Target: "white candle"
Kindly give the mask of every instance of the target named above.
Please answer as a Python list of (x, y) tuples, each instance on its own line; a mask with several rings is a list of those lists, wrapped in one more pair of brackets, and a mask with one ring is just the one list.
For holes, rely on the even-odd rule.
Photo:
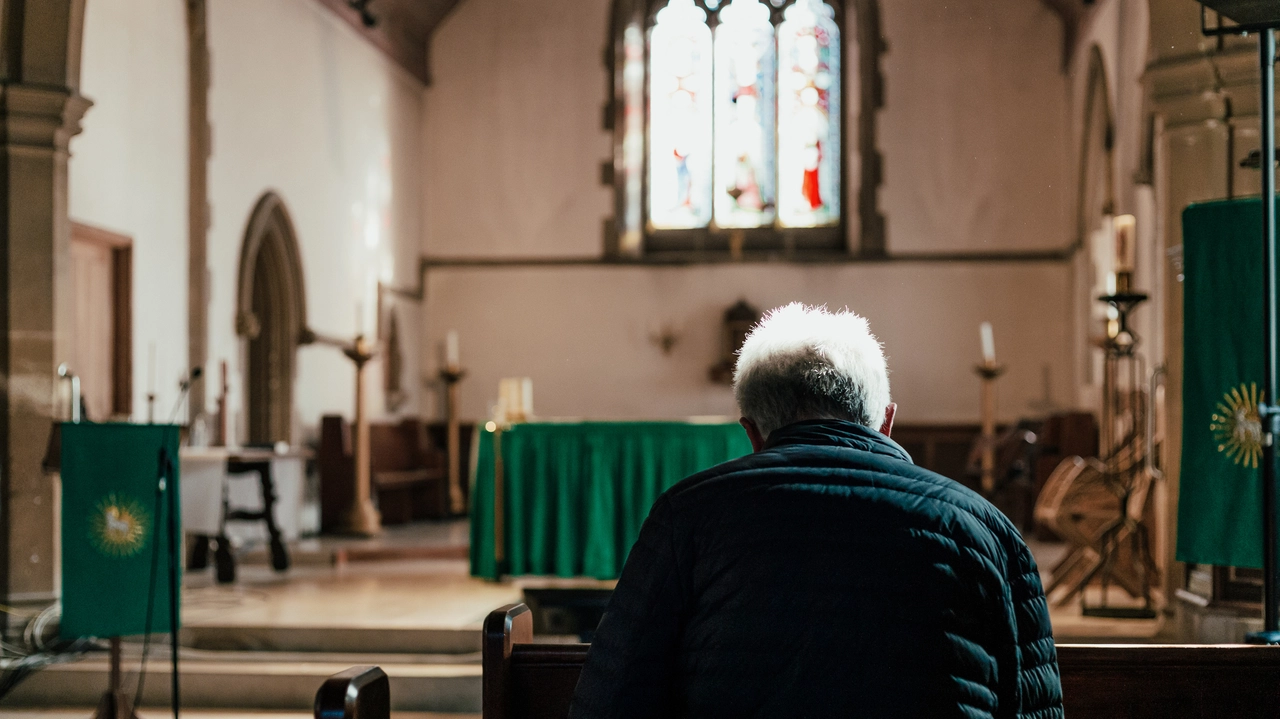
[(1115, 259), (1115, 272), (1133, 272), (1135, 268), (1136, 249), (1135, 245), (1136, 235), (1136, 218), (1132, 215), (1122, 215), (1114, 218), (1113, 224)]
[(449, 330), (446, 335), (445, 347), (446, 353), (446, 366), (450, 369), (456, 369), (460, 366), (459, 353), (459, 340), (457, 330)]
[(531, 378), (526, 377), (521, 380), (521, 411), (527, 420), (533, 413), (533, 387)]
[(993, 332), (992, 326), (990, 322), (983, 322), (980, 326), (980, 334), (983, 358), (986, 363), (991, 364), (995, 363), (995, 354)]

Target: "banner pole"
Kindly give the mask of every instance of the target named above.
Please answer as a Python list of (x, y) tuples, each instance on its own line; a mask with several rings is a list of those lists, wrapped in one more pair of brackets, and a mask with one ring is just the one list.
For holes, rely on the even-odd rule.
[(180, 510), (178, 502), (176, 460), (165, 451), (167, 480), (165, 489), (168, 507), (166, 523), (166, 529), (168, 548), (168, 562), (169, 606), (171, 658), (171, 705), (174, 719), (179, 719), (180, 703), (179, 647), (180, 631), (180, 598), (181, 590), (178, 567), (177, 514)]
[(1247, 635), (1245, 641), (1255, 644), (1280, 644), (1280, 598), (1278, 594), (1277, 545), (1276, 440), (1280, 430), (1280, 406), (1276, 394), (1280, 380), (1276, 310), (1277, 293), (1275, 150), (1275, 108), (1274, 104), (1276, 47), (1274, 32), (1269, 29), (1259, 32), (1260, 85), (1260, 113), (1262, 221), (1265, 278), (1263, 312), (1265, 331), (1264, 349), (1265, 353), (1264, 400), (1260, 409), (1263, 423), (1263, 447), (1260, 477), (1262, 483), (1263, 519), (1264, 631)]

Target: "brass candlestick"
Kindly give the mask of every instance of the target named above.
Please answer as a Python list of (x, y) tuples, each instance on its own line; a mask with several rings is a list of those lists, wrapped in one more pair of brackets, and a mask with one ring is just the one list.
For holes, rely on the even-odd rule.
[(989, 360), (975, 366), (974, 370), (981, 380), (981, 448), (980, 463), (981, 473), (980, 486), (984, 495), (989, 497), (994, 493), (996, 482), (995, 474), (996, 400), (995, 381), (1007, 370), (1004, 366)]
[(458, 385), (467, 372), (459, 367), (452, 365), (441, 370), (440, 375), (446, 386), (446, 436), (448, 489), (451, 514), (459, 515), (466, 512), (466, 504), (462, 492), (461, 475), (459, 401), (458, 396)]
[(356, 438), (354, 456), (354, 493), (352, 505), (346, 518), (345, 529), (348, 533), (361, 536), (374, 536), (382, 531), (380, 514), (371, 499), (370, 454), (370, 434), (365, 402), (363, 375), (365, 366), (374, 356), (370, 343), (363, 335), (357, 335), (353, 343), (343, 348), (343, 352), (355, 365), (356, 371), (355, 418)]

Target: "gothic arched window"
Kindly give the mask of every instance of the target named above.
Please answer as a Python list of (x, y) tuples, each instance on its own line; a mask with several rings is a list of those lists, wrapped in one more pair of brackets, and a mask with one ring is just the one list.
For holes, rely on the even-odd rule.
[(616, 149), (613, 173), (617, 195), (616, 227), (619, 251), (626, 255), (677, 250), (843, 250), (845, 245), (843, 199), (841, 9), (823, 0), (623, 0), (628, 7), (615, 16), (615, 106), (621, 110), (615, 121)]

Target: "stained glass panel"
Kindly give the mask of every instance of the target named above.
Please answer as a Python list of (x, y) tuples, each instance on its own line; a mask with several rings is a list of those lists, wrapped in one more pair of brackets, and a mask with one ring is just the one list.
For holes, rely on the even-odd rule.
[(785, 13), (779, 31), (778, 205), (781, 224), (791, 227), (813, 227), (837, 224), (840, 216), (840, 94), (839, 82), (840, 36), (833, 9), (820, 0), (798, 0)]
[(705, 12), (690, 0), (670, 0), (667, 6), (658, 12), (650, 37), (649, 214), (654, 229), (677, 229), (703, 227), (710, 222), (712, 211), (712, 38)]
[(733, 0), (719, 12), (720, 23), (715, 30), (715, 186), (714, 212), (717, 225), (724, 227), (756, 227), (771, 224), (776, 211), (774, 154), (776, 51), (769, 9), (757, 0)]
[(623, 45), (624, 56), (622, 70), (623, 118), (623, 132), (620, 150), (622, 171), (623, 198), (620, 250), (627, 254), (636, 254), (641, 250), (643, 233), (642, 212), (644, 145), (644, 111), (645, 47), (644, 32), (638, 24), (632, 24), (624, 30)]

